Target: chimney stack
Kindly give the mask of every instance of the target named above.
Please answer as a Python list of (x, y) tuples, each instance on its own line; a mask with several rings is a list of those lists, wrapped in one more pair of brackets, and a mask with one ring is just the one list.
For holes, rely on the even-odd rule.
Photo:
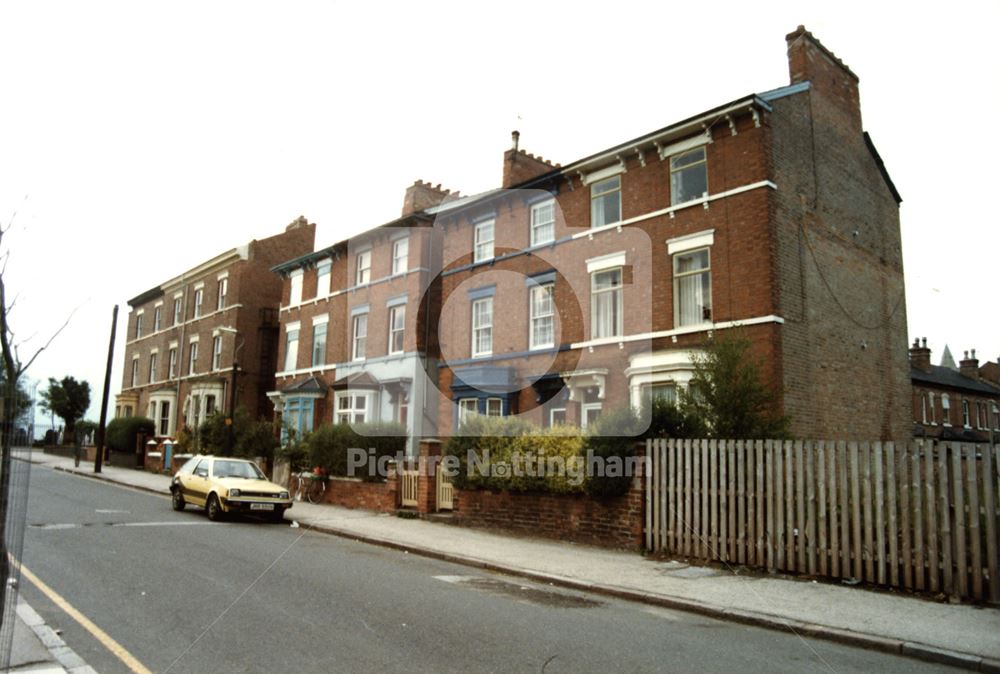
[(554, 170), (561, 165), (549, 161), (540, 156), (536, 156), (520, 150), (519, 146), (520, 132), (516, 130), (511, 133), (512, 141), (512, 147), (504, 153), (504, 161), (502, 187), (507, 188), (517, 185)]
[(926, 345), (926, 338), (923, 338), (922, 345), (920, 339), (915, 339), (909, 351), (909, 357), (911, 366), (925, 372), (931, 372), (931, 351)]
[(969, 351), (964, 352), (964, 358), (960, 361), (959, 366), (960, 373), (967, 377), (978, 380), (979, 378), (979, 363), (974, 348), (971, 352), (971, 357)]
[(786, 36), (787, 50), (791, 85), (809, 81), (811, 90), (828, 101), (845, 116), (844, 120), (859, 137), (862, 132), (858, 78), (847, 65), (800, 24), (796, 30)]
[(404, 217), (438, 205), (448, 197), (454, 199), (459, 197), (459, 192), (452, 193), (449, 189), (443, 189), (440, 184), (435, 185), (421, 180), (416, 180), (413, 185), (406, 189), (401, 215)]

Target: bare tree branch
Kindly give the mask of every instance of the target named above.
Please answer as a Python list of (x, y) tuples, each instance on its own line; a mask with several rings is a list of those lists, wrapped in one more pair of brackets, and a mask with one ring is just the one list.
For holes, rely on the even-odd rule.
[(50, 337), (43, 346), (38, 349), (24, 365), (19, 367), (18, 373), (19, 375), (28, 369), (41, 353), (46, 350), (59, 335), (68, 325), (75, 314), (79, 307), (77, 307), (72, 310), (63, 323)]

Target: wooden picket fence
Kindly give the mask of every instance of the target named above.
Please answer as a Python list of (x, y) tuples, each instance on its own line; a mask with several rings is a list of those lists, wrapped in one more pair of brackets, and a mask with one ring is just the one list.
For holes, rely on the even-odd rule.
[(832, 578), (850, 578), (878, 584), (999, 602), (997, 521), (1000, 517), (1000, 482), (996, 446), (919, 441), (903, 445), (879, 442), (680, 440), (647, 440), (645, 531), (647, 549), (708, 560)]

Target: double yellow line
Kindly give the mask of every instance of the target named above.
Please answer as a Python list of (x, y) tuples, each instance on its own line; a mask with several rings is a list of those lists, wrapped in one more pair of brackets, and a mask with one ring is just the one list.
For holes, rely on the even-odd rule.
[(78, 623), (135, 674), (152, 674), (151, 670), (146, 667), (128, 651), (99, 627), (46, 584), (37, 577), (32, 571), (22, 564), (20, 568), (21, 574), (52, 601), (57, 606)]

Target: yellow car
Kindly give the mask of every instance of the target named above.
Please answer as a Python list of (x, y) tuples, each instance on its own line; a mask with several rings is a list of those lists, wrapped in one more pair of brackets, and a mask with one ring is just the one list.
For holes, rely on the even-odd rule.
[(244, 459), (198, 455), (190, 459), (178, 470), (171, 483), (172, 505), (174, 510), (183, 510), (187, 504), (203, 507), (210, 520), (217, 521), (228, 513), (241, 513), (263, 515), (278, 522), (282, 519), (284, 511), (292, 506), (292, 500), (287, 489), (270, 481), (255, 463)]

